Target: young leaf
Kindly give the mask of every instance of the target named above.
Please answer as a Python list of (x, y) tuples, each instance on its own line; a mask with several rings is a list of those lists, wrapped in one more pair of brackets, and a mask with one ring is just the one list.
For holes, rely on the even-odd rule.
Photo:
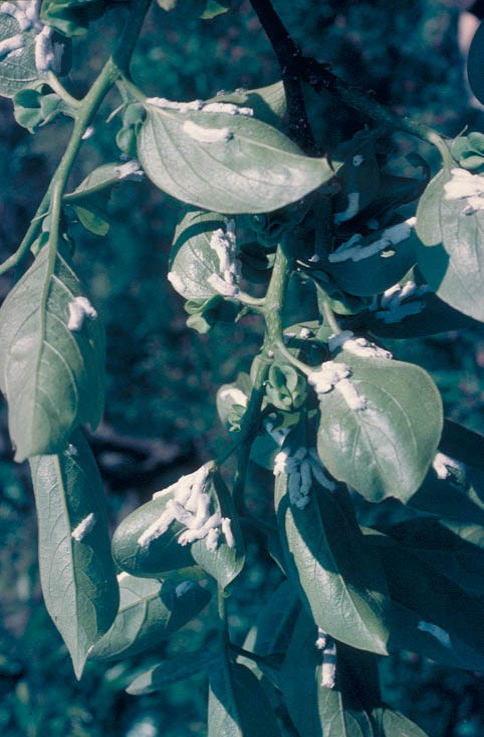
[(167, 685), (200, 673), (210, 672), (214, 668), (219, 668), (221, 664), (221, 654), (210, 650), (203, 649), (197, 652), (178, 653), (176, 657), (168, 658), (140, 673), (129, 685), (126, 690), (131, 695), (142, 695), (164, 690)]
[(164, 584), (148, 579), (138, 578), (122, 572), (118, 577), (120, 596), (119, 610), (110, 629), (94, 646), (89, 654), (90, 659), (101, 660), (111, 660), (129, 657), (154, 647), (197, 615), (210, 599), (210, 593), (193, 582), (183, 582), (174, 588), (170, 582)]
[(107, 4), (106, 0), (43, 0), (41, 12), (41, 18), (43, 22), (55, 28), (61, 33), (67, 36), (77, 36), (85, 34), (90, 21), (95, 19), (104, 13)]
[(344, 362), (351, 370), (350, 381), (364, 405), (361, 409), (352, 409), (344, 394), (334, 389), (319, 396), (322, 421), (318, 433), (318, 453), (323, 463), (334, 477), (351, 485), (370, 501), (379, 501), (388, 496), (394, 496), (406, 502), (420, 486), (434, 457), (440, 437), (443, 421), (440, 395), (429, 375), (420, 367), (402, 362), (377, 358), (361, 358), (344, 351), (335, 360)]
[(245, 114), (233, 114), (244, 110), (235, 106), (223, 108), (224, 112), (210, 112), (203, 108), (186, 110), (167, 107), (164, 100), (159, 106), (147, 100), (147, 116), (138, 136), (138, 157), (146, 173), (159, 188), (182, 201), (208, 210), (225, 213), (251, 213), (268, 212), (284, 206), (299, 199), (331, 179), (335, 174), (325, 159), (304, 157), (296, 145), (277, 130)]
[(287, 569), (294, 582), (302, 591), (305, 603), (317, 625), (325, 632), (337, 639), (355, 647), (386, 655), (389, 637), (388, 620), (388, 601), (384, 577), (378, 558), (369, 551), (357, 526), (348, 516), (335, 495), (313, 484), (309, 505), (302, 510), (290, 505), (287, 491), (288, 479), (287, 474), (279, 474), (276, 479), (276, 504), (279, 528)]
[(256, 676), (245, 666), (238, 664), (233, 664), (223, 660), (221, 666), (211, 672), (209, 685), (208, 722), (208, 737), (280, 737), (280, 732), (270, 704), (265, 693)]
[(116, 615), (118, 604), (118, 588), (111, 556), (106, 515), (103, 503), (102, 483), (95, 462), (88, 445), (81, 432), (77, 431), (72, 437), (68, 449), (59, 455), (34, 456), (30, 461), (38, 519), (40, 576), (45, 604), (70, 653), (76, 675), (80, 678), (89, 649), (110, 627)]
[(210, 242), (214, 232), (219, 229), (224, 230), (226, 219), (215, 213), (208, 213), (199, 211), (189, 210), (182, 218), (175, 230), (174, 239), (170, 254), (170, 266), (169, 279), (175, 289), (187, 299), (192, 300), (207, 299), (215, 295), (216, 291), (208, 281), (209, 277), (220, 272), (219, 258), (215, 249), (211, 247)]
[(9, 427), (12, 440), (16, 447), (16, 460), (21, 461), (32, 455), (60, 452), (65, 448), (72, 430), (81, 423), (89, 423), (94, 428), (98, 425), (103, 410), (104, 394), (104, 334), (101, 321), (87, 299), (83, 287), (68, 261), (60, 252), (51, 264), (48, 247), (43, 247), (32, 265), (7, 297), (0, 311), (0, 388), (6, 396), (9, 407)]

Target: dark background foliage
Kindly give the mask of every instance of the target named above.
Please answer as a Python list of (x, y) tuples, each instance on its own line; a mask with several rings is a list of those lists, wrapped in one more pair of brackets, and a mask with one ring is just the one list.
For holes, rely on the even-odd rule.
[[(87, 235), (79, 226), (74, 235), (83, 272), (107, 325), (108, 402), (104, 421), (92, 442), (106, 482), (112, 525), (152, 493), (203, 461), (228, 440), (217, 421), (213, 400), (216, 387), (247, 367), (259, 334), (257, 322), (235, 326), (229, 340), (219, 327), (204, 337), (186, 329), (182, 302), (166, 281), (167, 256), (178, 205), (145, 182), (126, 185), (114, 193), (108, 210), (113, 225), (106, 240)], [(167, 688), (163, 693), (139, 698), (126, 695), (122, 688), (140, 660), (107, 667), (90, 664), (81, 683), (76, 684), (65, 649), (42, 604), (38, 579), (33, 501), (26, 468), (13, 466), (3, 403), (0, 442), (0, 615), (0, 730), (5, 737), (48, 735), (52, 737), (181, 737), (204, 734), (206, 683), (198, 677)], [(277, 0), (276, 7), (306, 54), (332, 62), (334, 71), (366, 89), (379, 100), (455, 136), (466, 124), (483, 131), (483, 112), (473, 104), (465, 82), (463, 56), (457, 45), (462, 3), (445, 0), (407, 0), (360, 2), (349, 0)], [(210, 97), (221, 88), (256, 87), (276, 81), (278, 73), (273, 55), (248, 2), (242, 2), (231, 14), (207, 21), (188, 21), (154, 8), (150, 14), (133, 65), (133, 78), (149, 93), (182, 100)], [(447, 670), (408, 652), (381, 661), (385, 700), (421, 724), (431, 737), (477, 737), (484, 732), (483, 714), (479, 710), (479, 674)], [(3, 261), (17, 246), (44, 191), (71, 124), (63, 119), (31, 136), (14, 122), (10, 101), (0, 99), (0, 255)], [(482, 429), (484, 344), (482, 331), (474, 330), (392, 345), (397, 357), (421, 363), (431, 373), (443, 394), (446, 415), (476, 430)], [(231, 624), (242, 641), (271, 585), (269, 568), (253, 549), (248, 552), (252, 562), (230, 604)], [(80, 94), (99, 68), (116, 33), (115, 16), (108, 14), (75, 46), (71, 88)], [(97, 164), (119, 158), (114, 141), (120, 117), (105, 125), (106, 104), (83, 151), (72, 180), (73, 186)], [(330, 98), (308, 99), (312, 117), (322, 123), (321, 143), (334, 143), (361, 127), (366, 122), (350, 111), (341, 111)], [(170, 652), (200, 639), (201, 619), (193, 621), (169, 645)], [(10, 273), (0, 278), (0, 297), (4, 297), (16, 276)], [(404, 153), (410, 144), (403, 138), (398, 144)], [(114, 93), (107, 102), (118, 104)]]

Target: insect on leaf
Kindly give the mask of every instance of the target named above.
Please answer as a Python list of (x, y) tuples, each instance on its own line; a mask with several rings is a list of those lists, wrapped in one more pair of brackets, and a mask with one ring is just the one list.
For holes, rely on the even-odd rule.
[(80, 677), (90, 648), (110, 627), (116, 615), (119, 600), (117, 583), (111, 554), (106, 513), (104, 508), (102, 483), (93, 456), (80, 430), (72, 436), (68, 449), (58, 455), (35, 456), (30, 461), (38, 519), (40, 576), (45, 604), (70, 653), (76, 675)]
[(65, 448), (72, 430), (81, 423), (89, 423), (94, 429), (98, 425), (103, 410), (104, 394), (104, 333), (101, 321), (87, 299), (83, 287), (67, 259), (59, 252), (52, 263), (46, 246), (5, 300), (0, 311), (0, 386), (8, 401), (9, 428), (12, 440), (16, 447), (16, 460), (20, 461), (32, 455), (59, 452)]
[(183, 107), (183, 103), (156, 102), (157, 98), (152, 98), (155, 102), (147, 101), (147, 117), (138, 135), (138, 157), (147, 175), (160, 189), (185, 202), (212, 211), (230, 214), (269, 212), (298, 200), (331, 179), (335, 174), (326, 160), (304, 156), (296, 145), (277, 130), (243, 112), (247, 110), (228, 103), (209, 103), (200, 109)]

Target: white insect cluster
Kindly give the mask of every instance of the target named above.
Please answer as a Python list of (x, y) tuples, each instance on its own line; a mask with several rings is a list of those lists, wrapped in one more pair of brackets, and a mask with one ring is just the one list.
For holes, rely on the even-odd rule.
[(218, 391), (218, 398), (222, 401), (230, 400), (232, 404), (241, 406), (246, 407), (248, 402), (248, 398), (241, 389), (234, 387), (225, 387)]
[(301, 446), (295, 453), (291, 454), (286, 450), (282, 450), (275, 456), (273, 472), (276, 477), (282, 474), (286, 474), (288, 478), (287, 487), (290, 503), (300, 509), (304, 509), (309, 502), (313, 479), (323, 487), (331, 491), (335, 490), (336, 486), (334, 482), (326, 476), (315, 449)]
[[(349, 408), (355, 411), (361, 411), (367, 409), (367, 399), (359, 393), (349, 377), (353, 374), (351, 368), (346, 364), (331, 360), (323, 363), (319, 369), (308, 374), (308, 381), (313, 387), (318, 395), (327, 393), (334, 389), (343, 397)], [(352, 331), (346, 330), (338, 334), (330, 336), (328, 340), (328, 348), (332, 353), (340, 349), (359, 357), (389, 360), (393, 358), (391, 353), (362, 337), (355, 338)]]
[(334, 220), (335, 224), (339, 224), (347, 221), (351, 219), (356, 216), (359, 210), (360, 195), (359, 192), (352, 192), (347, 195), (348, 202), (346, 209), (338, 212), (334, 214)]
[(134, 159), (126, 162), (115, 168), (116, 176), (121, 180), (136, 181), (143, 177), (144, 173), (138, 160)]
[(336, 679), (336, 657), (337, 659), (336, 645), (335, 641), (326, 633), (322, 629), (318, 627), (318, 636), (315, 642), (316, 648), (322, 652), (321, 675), (321, 686), (331, 689), (335, 687)]
[(173, 522), (177, 521), (187, 528), (178, 536), (178, 543), (183, 546), (205, 538), (206, 549), (212, 552), (217, 550), (221, 535), (223, 535), (227, 546), (231, 548), (235, 547), (235, 542), (232, 531), (230, 518), (222, 517), (219, 511), (211, 512), (212, 500), (208, 490), (210, 477), (213, 471), (211, 464), (206, 464), (193, 473), (182, 477), (174, 484), (154, 494), (153, 500), (171, 492), (171, 497), (168, 501), (164, 510), (158, 519), (147, 528), (139, 537), (137, 542), (142, 547), (148, 547), (151, 542), (165, 533)]
[(219, 264), (219, 274), (211, 274), (206, 281), (220, 294), (227, 297), (236, 297), (239, 292), (239, 283), (241, 276), (241, 263), (237, 256), (237, 247), (234, 220), (228, 220), (226, 224), (226, 231), (221, 228), (214, 231), (210, 240), (210, 246), (215, 252), (218, 258)]
[(383, 252), (393, 246), (407, 239), (411, 234), (416, 222), (416, 217), (411, 217), (402, 222), (383, 230), (380, 238), (365, 246), (361, 246), (362, 234), (355, 234), (335, 251), (328, 256), (329, 262), (336, 263), (350, 260), (357, 262), (377, 254), (382, 255)]
[(214, 143), (227, 142), (233, 138), (233, 132), (227, 127), (217, 128), (213, 128), (201, 126), (189, 120), (188, 120), (183, 123), (182, 129), (189, 137), (198, 142), (211, 144)]
[(386, 290), (380, 298), (375, 297), (371, 308), (375, 313), (375, 317), (387, 324), (393, 324), (399, 322), (406, 317), (412, 315), (417, 314), (423, 310), (425, 306), (425, 302), (417, 298), (431, 291), (428, 285), (421, 285), (417, 286), (411, 279), (403, 285), (397, 284)]
[(81, 330), (83, 326), (85, 318), (93, 319), (97, 318), (97, 312), (86, 297), (79, 296), (69, 303), (69, 317), (67, 327), (70, 331), (77, 332)]
[(484, 177), (473, 174), (466, 170), (461, 168), (455, 168), (451, 170), (451, 179), (444, 185), (445, 197), (446, 200), (463, 200), (464, 207), (461, 213), (464, 215), (471, 215), (476, 212), (484, 209)]
[(59, 70), (60, 58), (62, 51), (62, 45), (53, 42), (53, 29), (42, 24), (39, 15), (41, 0), (16, 0), (16, 2), (3, 2), (0, 6), (0, 15), (6, 15), (15, 19), (21, 32), (0, 42), (0, 61), (4, 61), (17, 55), (27, 44), (30, 39), (25, 32), (34, 31), (34, 53), (36, 69), (41, 75), (51, 70), (55, 72)]
[(363, 337), (359, 337), (355, 338), (352, 331), (346, 330), (340, 333), (330, 336), (327, 342), (330, 352), (334, 352), (340, 349), (344, 350), (354, 355), (365, 358), (376, 358), (389, 360), (393, 357), (390, 351), (380, 347)]
[(71, 537), (78, 542), (81, 542), (84, 538), (93, 528), (96, 523), (96, 521), (94, 513), (90, 513), (73, 529), (71, 533)]
[(452, 471), (459, 473), (462, 473), (465, 469), (464, 465), (458, 461), (438, 451), (433, 461), (432, 466), (437, 476), (440, 480), (444, 480), (450, 476)]
[(228, 115), (236, 115), (253, 116), (253, 109), (248, 107), (242, 107), (232, 103), (216, 102), (205, 102), (201, 100), (196, 100), (188, 102), (178, 102), (159, 97), (146, 98), (146, 103), (159, 108), (172, 110), (183, 113), (195, 112), (212, 113), (222, 113)]
[(446, 648), (451, 648), (452, 644), (450, 636), (448, 632), (442, 628), (432, 623), (421, 620), (416, 627), (421, 631), (426, 632), (433, 636), (437, 640)]

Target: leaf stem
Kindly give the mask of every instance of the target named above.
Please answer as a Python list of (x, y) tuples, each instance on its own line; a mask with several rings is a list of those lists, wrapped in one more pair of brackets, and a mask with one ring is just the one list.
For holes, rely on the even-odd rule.
[(331, 306), (329, 298), (326, 296), (321, 299), (321, 309), (325, 323), (332, 329), (334, 334), (340, 334), (342, 330), (335, 316), (335, 314)]
[(77, 110), (82, 105), (82, 101), (72, 96), (63, 85), (58, 78), (54, 72), (50, 71), (47, 74), (47, 83), (58, 96), (69, 106)]
[(28, 253), (32, 243), (35, 239), (40, 228), (42, 219), (47, 214), (50, 202), (50, 189), (49, 187), (37, 209), (36, 214), (32, 220), (26, 233), (17, 250), (0, 265), (0, 275), (3, 274), (11, 268), (15, 267), (21, 263)]

